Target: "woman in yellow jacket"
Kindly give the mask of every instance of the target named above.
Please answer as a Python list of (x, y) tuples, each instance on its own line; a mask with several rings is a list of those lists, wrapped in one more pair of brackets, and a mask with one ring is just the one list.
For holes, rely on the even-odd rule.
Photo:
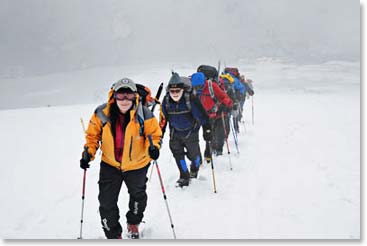
[[(98, 199), (100, 204), (99, 208), (103, 229), (107, 238), (112, 239), (121, 238), (122, 228), (119, 222), (119, 209), (117, 203), (120, 190), (123, 182), (125, 182), (130, 196), (129, 205), (129, 210), (126, 214), (128, 233), (133, 238), (139, 238), (139, 232), (138, 227), (143, 217), (143, 213), (147, 205), (146, 182), (147, 181), (146, 174), (149, 166), (152, 159), (156, 160), (159, 156), (160, 141), (162, 133), (157, 120), (149, 109), (140, 103), (136, 85), (131, 79), (123, 78), (114, 84), (110, 90), (108, 103), (102, 105), (97, 108), (91, 118), (86, 133), (86, 142), (80, 163), (80, 167), (83, 169), (89, 168), (89, 162), (95, 158), (96, 151), (101, 148), (102, 154), (99, 178), (99, 192)], [(154, 147), (150, 149), (148, 135), (152, 136)]]

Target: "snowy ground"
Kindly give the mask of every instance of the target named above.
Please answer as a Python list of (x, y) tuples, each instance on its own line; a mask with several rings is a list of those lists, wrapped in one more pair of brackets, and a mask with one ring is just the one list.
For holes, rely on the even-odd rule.
[[(213, 193), (212, 173), (209, 165), (203, 164), (199, 177), (185, 191), (174, 187), (179, 172), (169, 151), (167, 133), (158, 163), (163, 177), (169, 206), (178, 239), (360, 239), (360, 68), (358, 63), (332, 62), (324, 64), (299, 66), (265, 61), (250, 65), (240, 65), (240, 69), (255, 81), (256, 94), (254, 98), (255, 124), (251, 122), (251, 100), (246, 102), (245, 111), (246, 122), (241, 127), (239, 138), (240, 155), (236, 154), (232, 134), (229, 140), (233, 170), (229, 170), (228, 154), (214, 159), (217, 194)], [(1, 239), (74, 239), (79, 236), (81, 200), (82, 170), (78, 167), (84, 139), (80, 121), (81, 116), (86, 123), (97, 105), (105, 101), (110, 84), (131, 70), (130, 77), (138, 81), (147, 81), (154, 92), (161, 81), (166, 82), (169, 78), (170, 69), (174, 68), (183, 75), (190, 75), (196, 66), (180, 66), (162, 67), (157, 64), (145, 70), (134, 68), (104, 68), (32, 78), (1, 81), (1, 104), (3, 109), (0, 113), (1, 127), (0, 131), (3, 168), (0, 174), (1, 217), (3, 221), (0, 225)], [(145, 233), (145, 239), (169, 239), (173, 237), (157, 174), (155, 169), (148, 187), (148, 206), (144, 218), (147, 222)], [(88, 239), (100, 239), (104, 237), (99, 220), (97, 196), (98, 162), (98, 157), (87, 173), (87, 181), (83, 236)], [(124, 186), (119, 201), (121, 213), (121, 223), (125, 224), (127, 201), (126, 189)], [(51, 107), (24, 108), (28, 106), (47, 106)], [(22, 86), (32, 82), (32, 88)], [(69, 106), (53, 106), (62, 104)]]

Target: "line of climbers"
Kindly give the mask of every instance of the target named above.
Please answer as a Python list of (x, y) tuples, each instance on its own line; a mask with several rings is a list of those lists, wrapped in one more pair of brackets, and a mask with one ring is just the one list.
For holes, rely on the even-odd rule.
[[(177, 183), (179, 187), (188, 186), (190, 182), (190, 178), (197, 178), (200, 165), (202, 161), (198, 135), (200, 126), (203, 126), (203, 137), (206, 142), (204, 157), (208, 162), (214, 153), (218, 156), (223, 154), (223, 148), (225, 140), (229, 136), (230, 130), (230, 120), (232, 117), (234, 129), (239, 134), (239, 122), (241, 122), (246, 95), (251, 97), (254, 93), (252, 83), (239, 73), (238, 68), (226, 68), (222, 74), (218, 77), (218, 70), (214, 67), (206, 65), (202, 65), (198, 67), (197, 72), (188, 77), (183, 77), (173, 72), (167, 87), (167, 93), (162, 101), (159, 124), (164, 134), (168, 123), (170, 131), (169, 147), (175, 159), (180, 175)], [(186, 163), (185, 155), (190, 162), (190, 169)]]
[[(189, 77), (183, 77), (173, 71), (167, 87), (167, 92), (161, 102), (159, 122), (148, 107), (159, 103), (158, 99), (152, 97), (149, 88), (135, 83), (129, 78), (124, 78), (113, 84), (108, 95), (108, 101), (97, 108), (90, 119), (86, 133), (86, 141), (80, 162), (80, 167), (85, 170), (90, 167), (90, 162), (95, 158), (98, 148), (102, 153), (98, 183), (99, 187), (98, 201), (102, 227), (107, 238), (112, 239), (121, 238), (122, 230), (117, 202), (123, 181), (125, 182), (129, 196), (129, 209), (126, 216), (128, 234), (133, 238), (139, 238), (139, 225), (142, 221), (144, 212), (147, 205), (146, 178), (147, 171), (152, 160), (158, 159), (163, 137), (168, 124), (170, 130), (169, 135), (169, 146), (177, 165), (180, 174), (177, 184), (181, 187), (189, 185), (191, 178), (197, 178), (202, 159), (199, 143), (199, 129), (203, 127), (203, 137), (207, 144), (203, 155), (208, 161), (213, 154), (222, 155), (224, 142), (230, 131), (229, 123), (232, 116), (235, 131), (239, 131), (238, 124), (241, 120), (246, 94), (254, 95), (251, 83), (238, 73), (238, 68), (226, 68), (220, 77), (216, 68), (210, 66), (202, 65)], [(153, 146), (150, 146), (148, 136), (152, 136)], [(191, 161), (189, 168), (186, 163), (186, 157)]]

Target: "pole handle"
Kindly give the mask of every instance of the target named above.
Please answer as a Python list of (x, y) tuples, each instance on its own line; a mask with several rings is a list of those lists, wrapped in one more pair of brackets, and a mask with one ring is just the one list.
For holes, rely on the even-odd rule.
[(151, 111), (154, 112), (155, 106), (156, 108), (157, 103), (159, 103), (159, 99), (161, 95), (163, 88), (163, 82), (162, 82), (159, 87), (157, 93), (155, 97), (155, 100), (158, 100), (158, 102), (156, 101), (155, 101)]

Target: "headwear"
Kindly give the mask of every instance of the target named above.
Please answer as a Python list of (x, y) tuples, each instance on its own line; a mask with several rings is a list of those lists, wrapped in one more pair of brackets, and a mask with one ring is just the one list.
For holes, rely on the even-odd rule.
[(220, 75), (220, 78), (227, 80), (232, 84), (234, 81), (234, 79), (231, 75), (227, 73), (228, 74), (224, 74)]
[(205, 73), (199, 72), (193, 73), (191, 77), (192, 87), (196, 88), (194, 87), (203, 86), (205, 83), (205, 78), (206, 78), (204, 74)]
[(172, 72), (172, 75), (168, 83), (168, 88), (184, 88), (184, 84), (181, 78), (178, 73), (174, 72)]
[(131, 91), (136, 92), (137, 92), (137, 88), (135, 83), (131, 79), (127, 78), (122, 78), (122, 79), (113, 84), (111, 89), (112, 89), (116, 92), (121, 89), (124, 88), (130, 89)]

